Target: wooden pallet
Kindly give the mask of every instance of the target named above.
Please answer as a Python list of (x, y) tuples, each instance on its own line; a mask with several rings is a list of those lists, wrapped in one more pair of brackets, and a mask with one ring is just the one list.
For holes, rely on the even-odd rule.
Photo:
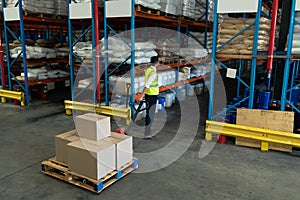
[(82, 188), (86, 189), (95, 193), (101, 193), (103, 190), (122, 178), (133, 171), (137, 169), (138, 165), (138, 160), (139, 159), (135, 158), (130, 162), (124, 166), (117, 170), (115, 170), (99, 180), (92, 179), (90, 178), (68, 170), (68, 166), (66, 164), (59, 162), (54, 158), (50, 159), (42, 162), (41, 167), (41, 171), (45, 174), (64, 181)]
[(48, 19), (56, 19), (56, 16), (52, 14), (39, 13), (27, 11), (24, 11), (24, 16), (31, 17), (47, 18)]
[(179, 16), (168, 13), (164, 12), (161, 12), (161, 16), (164, 16), (169, 18), (178, 19), (179, 17)]
[(58, 15), (54, 16), (57, 17), (55, 18), (61, 20), (64, 19), (68, 19), (68, 16)]
[(161, 60), (163, 64), (174, 64), (179, 62), (178, 57), (162, 57), (162, 59)]
[(190, 21), (195, 21), (195, 19), (185, 16), (181, 16), (180, 18), (181, 20)]
[[(266, 110), (244, 109), (237, 109), (237, 120), (236, 124), (241, 125), (250, 126), (254, 127), (287, 132), (293, 132), (294, 117), (294, 113), (292, 112)], [(259, 141), (250, 139), (236, 137), (235, 144), (239, 146), (244, 146), (256, 148), (261, 148), (263, 142)], [(269, 149), (278, 151), (287, 152), (292, 152), (292, 147), (287, 145), (283, 145), (274, 143), (269, 143)]]
[(136, 11), (139, 12), (148, 14), (153, 15), (160, 15), (160, 10), (156, 10), (149, 8), (144, 7), (140, 5), (137, 5), (136, 7)]

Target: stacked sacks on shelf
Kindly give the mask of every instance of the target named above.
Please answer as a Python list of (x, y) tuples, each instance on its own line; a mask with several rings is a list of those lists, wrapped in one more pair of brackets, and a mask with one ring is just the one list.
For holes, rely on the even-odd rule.
[[(69, 75), (69, 73), (65, 71), (61, 70), (47, 70), (47, 68), (45, 67), (41, 67), (39, 68), (29, 68), (27, 69), (28, 73), (27, 73), (29, 80), (45, 80), (51, 78), (57, 78), (68, 77)], [(21, 73), (21, 76), (17, 76), (17, 79), (20, 80), (24, 80), (24, 73)]]
[[(178, 57), (181, 57), (186, 60), (191, 60), (204, 58), (208, 56), (208, 52), (203, 46), (192, 40), (189, 40), (189, 43), (188, 48), (179, 47), (181, 46), (178, 43), (177, 38), (168, 38), (168, 39), (161, 41), (157, 42), (157, 50), (159, 53), (160, 60), (164, 63), (165, 63), (165, 61), (171, 58), (174, 58), (174, 62), (178, 62)], [(200, 36), (199, 35), (200, 34), (196, 33), (197, 35), (193, 35), (196, 37)], [(184, 44), (187, 41), (183, 41)]]
[(206, 49), (202, 48), (194, 47), (192, 46), (188, 48), (181, 48), (180, 51), (180, 56), (181, 56), (186, 60), (191, 60), (204, 58), (208, 56), (208, 51)]
[(171, 37), (167, 38), (167, 39), (156, 42), (157, 49), (156, 50), (160, 59), (161, 62), (165, 64), (173, 63), (177, 63), (178, 61), (178, 56), (180, 52), (180, 49), (177, 38), (169, 38)]
[[(294, 28), (293, 40), (292, 49), (292, 54), (300, 54), (300, 25), (299, 25), (295, 23)], [(296, 12), (295, 20), (299, 22), (300, 22), (300, 12)]]
[[(62, 56), (65, 57), (69, 55), (69, 49), (67, 48), (48, 48), (37, 46), (30, 46), (26, 45), (26, 58), (29, 59), (39, 59), (44, 58), (48, 59), (60, 57)], [(17, 46), (17, 47), (10, 49), (10, 53), (12, 58), (17, 58), (18, 54), (22, 51), (22, 47), (21, 46)], [(23, 55), (22, 53), (21, 58)]]
[(189, 18), (193, 18), (194, 20), (195, 16), (195, 0), (183, 0), (182, 13), (182, 15)]
[[(92, 41), (92, 30), (89, 31), (84, 35), (84, 40), (87, 41)], [(73, 33), (75, 37), (73, 39), (75, 42), (76, 38), (78, 38), (83, 32), (83, 30), (74, 30)], [(101, 29), (100, 34), (103, 32)], [(81, 40), (82, 42), (83, 40), (83, 39)]]
[(205, 9), (206, 4), (206, 0), (199, 0), (199, 3), (196, 3), (195, 6), (195, 17), (196, 21), (200, 20), (204, 21), (205, 19), (206, 7)]
[(107, 43), (108, 41), (108, 47), (109, 49), (105, 51), (104, 44), (104, 38), (102, 38), (101, 43), (102, 44), (100, 44), (102, 48), (100, 52), (101, 52), (101, 56), (104, 57), (106, 52), (108, 55), (108, 62), (111, 63), (120, 63), (125, 61), (131, 54), (131, 50), (121, 39), (114, 37), (109, 37)]
[[(28, 11), (34, 13), (38, 13), (53, 14), (55, 13), (55, 9), (54, 0), (46, 0), (48, 1), (40, 0), (23, 0), (22, 3), (23, 9), (24, 11)], [(19, 0), (8, 0), (7, 3), (7, 7), (14, 7), (18, 1)]]
[[(102, 51), (101, 49), (102, 56), (104, 56), (104, 53), (108, 53), (108, 57), (109, 63), (119, 63), (123, 62), (127, 59), (126, 63), (131, 65), (131, 58), (130, 60), (131, 50), (128, 45), (118, 38), (113, 37), (109, 37), (108, 40), (108, 48), (110, 48), (106, 51), (104, 51), (104, 39), (101, 40)], [(135, 64), (140, 64), (149, 63), (152, 57), (157, 55), (156, 50), (155, 52), (156, 46), (150, 41), (146, 42), (136, 42), (135, 45)]]
[(190, 60), (201, 59), (206, 58), (208, 55), (208, 50), (203, 47), (202, 45), (191, 39), (190, 38), (189, 43), (187, 48), (180, 48), (180, 56), (182, 57), (186, 60)]
[[(150, 63), (151, 61), (151, 57), (156, 56), (158, 55), (156, 51), (155, 52), (156, 46), (153, 42), (149, 41), (145, 42), (136, 42), (135, 45), (135, 64), (141, 64)], [(131, 60), (130, 58), (127, 62), (127, 64), (131, 64)]]
[(182, 0), (161, 0), (159, 5), (161, 6), (160, 11), (165, 12), (163, 13), (170, 14), (176, 16), (180, 16), (182, 13)]
[(160, 1), (161, 0), (135, 0), (135, 4), (138, 5), (140, 5), (144, 7), (156, 10), (158, 10), (162, 7), (159, 5)]
[(65, 57), (69, 56), (69, 52), (70, 52), (69, 48), (65, 47), (58, 47), (60, 48), (56, 48), (56, 53), (57, 57)]
[[(219, 50), (218, 53), (225, 54), (252, 54), (254, 38), (254, 34), (255, 26), (254, 26), (245, 31), (228, 44)], [(255, 19), (231, 18), (226, 18), (219, 24), (218, 41), (218, 46), (222, 45), (235, 35), (255, 21)], [(260, 27), (258, 41), (258, 51), (268, 51), (269, 40), (270, 20), (265, 18), (261, 18), (260, 23)]]
[(56, 10), (55, 8), (55, 15), (62, 16), (68, 16), (68, 9), (69, 5), (67, 4), (69, 4), (69, 0), (54, 0)]
[[(208, 52), (211, 52), (212, 46), (212, 38), (213, 38), (212, 34), (213, 36), (212, 32), (207, 32), (207, 45), (206, 50), (207, 48)], [(205, 33), (203, 32), (204, 33), (196, 32), (189, 32), (196, 38), (197, 38), (204, 43), (205, 39)]]
[[(48, 48), (33, 46), (26, 46), (26, 58), (29, 59), (33, 59), (50, 58), (56, 58), (56, 51), (57, 50)], [(17, 58), (18, 54), (20, 54), (22, 50), (22, 47), (17, 47), (10, 50), (11, 56), (13, 58)], [(23, 56), (23, 55), (24, 54), (20, 55)]]
[(76, 53), (79, 57), (83, 57), (87, 59), (92, 59), (92, 42), (78, 42), (73, 48), (74, 53)]

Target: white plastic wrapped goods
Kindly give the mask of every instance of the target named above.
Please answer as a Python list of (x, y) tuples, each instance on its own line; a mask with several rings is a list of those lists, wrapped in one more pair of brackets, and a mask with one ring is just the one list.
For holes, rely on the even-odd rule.
[(55, 8), (55, 14), (58, 15), (63, 16), (67, 16), (68, 14), (69, 0), (54, 0), (56, 10)]
[[(108, 55), (109, 63), (120, 63), (125, 61), (131, 54), (131, 50), (128, 45), (124, 43), (125, 42), (120, 39), (115, 37), (109, 37), (108, 40), (108, 50), (105, 52), (109, 54)], [(135, 52), (136, 50), (135, 59), (135, 64), (138, 64), (149, 63), (152, 56), (157, 56), (157, 53), (153, 50), (157, 48), (156, 47), (152, 42), (136, 42), (135, 45)], [(102, 51), (101, 52), (103, 56), (104, 50), (104, 39), (101, 40)], [(126, 63), (131, 65), (131, 59), (128, 59)]]
[(195, 0), (183, 0), (182, 15), (186, 17), (193, 18), (195, 17)]
[[(299, 25), (296, 23), (295, 22), (294, 29), (293, 39), (292, 48), (292, 54), (300, 54), (300, 25)], [(300, 12), (296, 12), (295, 19), (295, 20), (299, 22), (300, 20)]]
[[(26, 46), (26, 53), (27, 59), (33, 59), (50, 58), (55, 58), (57, 57), (57, 53), (55, 52), (59, 51), (57, 49), (53, 49), (41, 47), (35, 46)], [(17, 47), (10, 50), (11, 56), (12, 58), (16, 58), (18, 55), (18, 54), (22, 52), (22, 47)], [(23, 57), (23, 54), (20, 56)]]
[[(23, 10), (35, 13), (42, 13), (49, 14), (53, 14), (55, 13), (55, 9), (54, 0), (46, 0), (48, 1), (40, 0), (23, 0), (22, 2)], [(8, 0), (7, 3), (7, 7), (14, 7), (18, 1), (16, 0)]]
[(160, 3), (161, 8), (160, 9), (161, 11), (166, 13), (169, 14), (173, 15), (178, 16), (182, 14), (182, 0), (161, 0)]
[(158, 10), (162, 7), (159, 5), (160, 1), (161, 0), (135, 0), (135, 4), (140, 5), (144, 7), (156, 10)]

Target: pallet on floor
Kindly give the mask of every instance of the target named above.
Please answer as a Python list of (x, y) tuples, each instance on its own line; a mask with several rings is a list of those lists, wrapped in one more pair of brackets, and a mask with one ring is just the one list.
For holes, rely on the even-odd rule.
[(160, 15), (160, 10), (156, 10), (149, 8), (143, 7), (145, 6), (137, 5), (136, 7), (136, 11), (139, 12), (148, 14), (153, 15)]
[[(237, 120), (236, 124), (239, 125), (250, 126), (254, 127), (267, 129), (288, 132), (293, 132), (294, 116), (294, 112), (281, 111), (263, 110), (247, 109), (243, 109), (239, 108), (237, 111)], [(263, 149), (264, 142), (256, 140), (236, 137), (235, 144), (239, 146), (243, 146)], [(268, 150), (273, 150), (285, 152), (292, 152), (292, 148), (291, 146), (273, 143), (268, 143)]]
[(86, 189), (95, 193), (101, 193), (103, 190), (122, 178), (133, 171), (137, 169), (138, 165), (138, 160), (139, 159), (135, 158), (130, 162), (124, 166), (117, 170), (115, 170), (108, 174), (104, 177), (99, 180), (92, 179), (90, 178), (68, 170), (68, 166), (64, 163), (59, 162), (54, 158), (50, 159), (42, 162), (41, 167), (41, 171), (45, 174), (64, 181), (82, 188)]
[(47, 18), (48, 19), (56, 19), (56, 16), (52, 14), (41, 13), (26, 11), (24, 11), (24, 16), (31, 17)]

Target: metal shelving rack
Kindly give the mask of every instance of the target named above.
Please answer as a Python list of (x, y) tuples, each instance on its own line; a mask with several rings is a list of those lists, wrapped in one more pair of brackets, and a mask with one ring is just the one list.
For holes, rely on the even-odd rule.
[[(23, 11), (22, 0), (18, 0), (14, 8), (10, 8), (9, 16), (5, 16), (6, 3), (5, 0), (2, 0), (2, 5), (4, 16), (4, 35), (6, 46), (6, 57), (8, 78), (8, 82), (9, 90), (13, 90), (13, 84), (12, 79), (21, 87), (25, 94), (25, 103), (28, 105), (30, 102), (30, 96), (29, 89), (30, 83), (28, 79), (27, 65), (30, 63), (27, 60), (26, 53), (26, 49), (25, 38), (26, 40), (25, 30), (40, 29), (44, 29), (46, 33), (46, 37), (51, 37), (53, 33), (52, 31), (58, 31), (62, 32), (64, 26), (65, 28), (67, 24), (67, 20), (59, 19), (52, 19), (36, 17), (24, 16)], [(11, 37), (15, 38), (14, 39), (19, 41), (22, 47), (22, 50), (15, 59), (11, 60), (10, 54), (9, 39)], [(22, 62), (24, 74), (24, 81), (18, 81), (15, 74), (12, 72), (12, 68), (17, 62), (22, 56)], [(68, 62), (67, 58), (66, 60), (59, 60), (63, 62)], [(57, 62), (57, 60), (50, 61), (49, 59), (49, 63), (53, 62)], [(38, 83), (43, 84), (43, 80)], [(53, 82), (58, 81), (53, 79)], [(18, 34), (19, 31), (20, 37)]]
[[(170, 24), (167, 28), (176, 29), (178, 33), (178, 38), (177, 38), (179, 45), (181, 41), (180, 34), (181, 30), (185, 28), (185, 34), (190, 36), (189, 31), (191, 26), (201, 27), (205, 28), (206, 35), (207, 33), (207, 29), (209, 26), (207, 22), (207, 11), (205, 17), (206, 22), (192, 21), (186, 21), (184, 20), (171, 18), (163, 16), (155, 15), (151, 15), (135, 11), (135, 1), (131, 0), (131, 15), (127, 16), (130, 20), (131, 42), (127, 43), (123, 40), (131, 49), (131, 55), (118, 65), (117, 68), (118, 68), (130, 58), (131, 58), (130, 74), (131, 78), (131, 85), (134, 85), (135, 81), (134, 79), (136, 74), (142, 73), (135, 69), (135, 48), (134, 50), (135, 42), (135, 29), (137, 20), (151, 20), (155, 21), (155, 27), (159, 26), (159, 22), (165, 22), (165, 24)], [(104, 18), (104, 34), (105, 42), (104, 46), (106, 51), (108, 49), (108, 45), (107, 41), (108, 37), (108, 31), (111, 31), (120, 38), (121, 38), (113, 28), (108, 23), (106, 3), (110, 1), (105, 1)], [(105, 93), (105, 101), (106, 105), (109, 105), (109, 87), (114, 87), (109, 82), (108, 77), (112, 74), (105, 70), (105, 86), (106, 86)], [(161, 88), (160, 91), (162, 92), (172, 88), (175, 88), (181, 85), (197, 81), (204, 77), (200, 77), (196, 78), (186, 81), (178, 82), (178, 79), (175, 84)], [(179, 68), (183, 66), (189, 65), (189, 63), (181, 64), (183, 63), (173, 64), (172, 68), (176, 68), (177, 76), (178, 77)], [(131, 91), (130, 102), (134, 102), (135, 98), (135, 92), (134, 87), (131, 87)], [(108, 63), (106, 58), (105, 63), (105, 69), (109, 68), (108, 67)], [(163, 70), (167, 66), (162, 66), (157, 70)], [(206, 39), (203, 44), (206, 45)], [(206, 11), (208, 8), (206, 4)], [(198, 0), (197, 3), (201, 3)], [(134, 112), (134, 109), (131, 110)]]
[[(225, 43), (219, 47), (217, 47), (218, 20), (218, 0), (215, 0), (214, 11), (213, 37), (212, 56), (211, 61), (212, 65), (211, 70), (209, 91), (210, 95), (209, 99), (208, 120), (214, 120), (218, 117), (222, 115), (226, 114), (226, 112), (235, 108), (243, 102), (248, 101), (248, 108), (252, 109), (254, 105), (254, 98), (255, 86), (257, 67), (257, 62), (259, 59), (266, 60), (267, 56), (263, 54), (257, 54), (259, 53), (257, 49), (258, 45), (258, 35), (260, 24), (260, 19), (262, 15), (262, 0), (258, 0), (258, 4), (257, 8), (255, 21), (235, 35), (231, 38)], [(239, 95), (239, 100), (232, 105), (227, 107), (218, 113), (214, 112), (214, 100), (215, 82), (215, 78), (216, 64), (220, 65), (223, 69), (227, 70), (229, 67), (224, 64), (221, 60), (230, 60), (234, 59), (240, 59), (239, 69), (237, 73), (236, 78), (238, 81), (238, 91), (241, 85), (243, 85), (250, 90), (249, 96), (240, 97)], [(252, 55), (218, 55), (217, 51), (223, 47), (252, 26), (255, 26), (254, 37), (254, 43), (253, 48)], [(250, 84), (248, 84), (242, 79), (240, 71), (241, 69), (241, 60), (251, 60)]]
[[(300, 113), (300, 109), (294, 104), (296, 103), (291, 101), (291, 95), (294, 89), (300, 86), (300, 84), (296, 84), (295, 82), (295, 78), (300, 76), (299, 75), (299, 61), (297, 57), (297, 55), (292, 55), (293, 38), (294, 34), (294, 27), (300, 25), (300, 22), (295, 19), (296, 11), (300, 10), (299, 6), (297, 6), (297, 2), (296, 0), (292, 0), (289, 30), (288, 38), (286, 55), (285, 64), (284, 74), (283, 79), (283, 83), (281, 99), (280, 110), (284, 111), (289, 106), (294, 110), (299, 113)], [(295, 60), (293, 60), (293, 57), (295, 57)], [(291, 61), (293, 61), (292, 65)]]
[[(102, 17), (99, 17), (98, 8), (98, 0), (92, 0), (91, 3), (83, 3), (85, 4), (78, 3), (74, 0), (69, 0), (68, 31), (69, 44), (70, 56), (70, 79), (71, 93), (72, 101), (74, 101), (86, 91), (92, 84), (93, 88), (93, 103), (100, 103), (100, 83), (99, 85), (100, 77), (100, 70), (99, 33), (99, 23)], [(92, 45), (93, 51), (92, 62), (92, 66), (88, 66), (73, 50), (73, 49), (79, 41), (81, 41), (89, 31), (92, 31)], [(74, 71), (75, 65), (75, 61), (78, 61), (84, 68), (93, 78), (93, 82), (86, 87), (82, 89), (74, 95), (75, 81), (75, 75)], [(87, 28), (85, 28), (80, 36), (74, 41), (73, 32), (73, 23), (77, 22), (76, 26), (81, 25), (87, 25)], [(82, 17), (75, 15), (73, 19), (71, 15), (72, 9), (76, 12), (74, 9), (78, 9), (82, 5), (86, 5), (81, 11), (85, 13)], [(71, 7), (73, 5), (77, 6), (75, 8)], [(85, 21), (79, 21), (81, 20), (87, 20)]]
[[(0, 77), (1, 87), (3, 88), (0, 88), (1, 89), (6, 89), (6, 83), (5, 66), (4, 62), (3, 41), (3, 32), (4, 31), (0, 30)], [(3, 14), (1, 9), (0, 14), (0, 27), (3, 27)]]

